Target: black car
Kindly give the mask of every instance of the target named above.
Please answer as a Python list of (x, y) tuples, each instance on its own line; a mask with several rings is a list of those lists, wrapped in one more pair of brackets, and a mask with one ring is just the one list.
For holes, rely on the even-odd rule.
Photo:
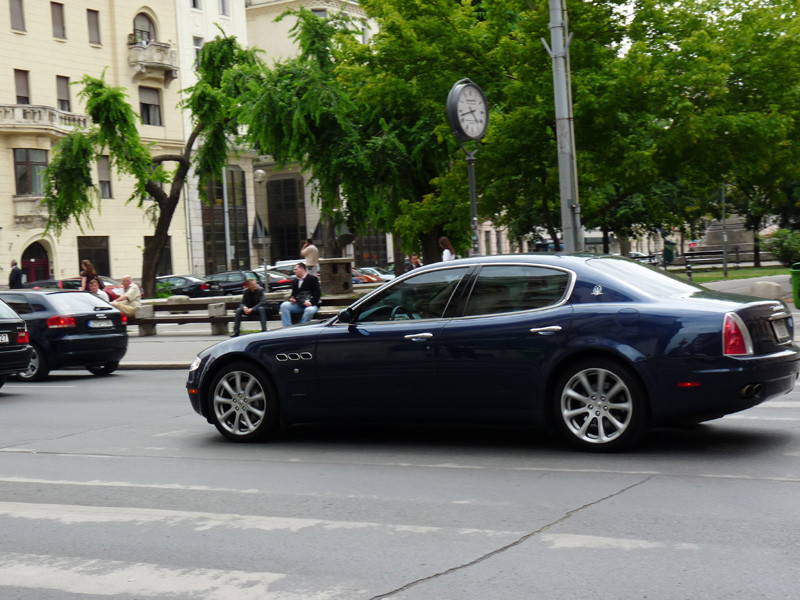
[(379, 288), (329, 320), (243, 336), (217, 344), (201, 352), (191, 366), (186, 386), (194, 409), (232, 441), (250, 441), (271, 437), (281, 424), (328, 420), (500, 423), (556, 427), (568, 442), (587, 450), (625, 449), (642, 437), (652, 425), (705, 421), (740, 411), (792, 390), (800, 370), (800, 349), (793, 344), (793, 319), (784, 302), (714, 292), (627, 258), (594, 255), (513, 255), (455, 260), (420, 267)]
[(172, 295), (183, 295), (193, 298), (219, 296), (224, 294), (219, 283), (202, 278), (190, 275), (179, 276), (177, 275), (168, 275), (155, 278), (158, 289), (167, 288)]
[(32, 349), (29, 344), (29, 339), (25, 323), (7, 304), (0, 300), (0, 387), (2, 387), (9, 375), (14, 375), (28, 368), (30, 361)]
[(30, 364), (17, 375), (23, 381), (38, 381), (46, 378), (50, 371), (56, 369), (81, 366), (86, 368), (95, 375), (106, 375), (115, 371), (127, 350), (128, 340), (124, 316), (114, 307), (88, 292), (59, 290), (12, 290), (0, 292), (0, 299), (10, 306), (26, 323), (32, 350)]
[(264, 283), (262, 278), (258, 274), (251, 270), (235, 270), (215, 273), (207, 276), (206, 280), (220, 285), (224, 294), (229, 295), (235, 295), (242, 294), (244, 290), (247, 286), (246, 281), (250, 278), (254, 279), (264, 288)]

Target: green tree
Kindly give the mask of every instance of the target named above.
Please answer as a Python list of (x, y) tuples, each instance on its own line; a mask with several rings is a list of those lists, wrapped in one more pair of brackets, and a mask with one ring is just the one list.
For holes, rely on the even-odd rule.
[[(103, 78), (83, 76), (79, 95), (86, 101), (86, 110), (92, 122), (90, 129), (73, 131), (59, 142), (45, 173), (44, 203), (48, 210), (48, 229), (59, 235), (73, 220), (81, 228), (92, 228), (91, 216), (100, 206), (99, 191), (92, 182), (91, 169), (98, 156), (106, 152), (117, 172), (131, 176), (134, 181), (134, 192), (129, 200), (144, 208), (154, 224), (154, 236), (143, 252), (142, 273), (143, 290), (146, 296), (154, 295), (156, 268), (167, 241), (171, 222), (187, 177), (193, 166), (202, 183), (212, 177), (220, 177), (228, 156), (234, 148), (239, 122), (238, 98), (245, 83), (241, 76), (242, 67), (257, 63), (256, 52), (241, 47), (234, 38), (219, 36), (203, 46), (196, 64), (198, 83), (188, 90), (184, 105), (191, 113), (193, 127), (180, 153), (152, 155), (150, 147), (141, 140), (138, 131), (139, 118), (129, 104), (124, 90), (107, 84)], [(197, 140), (203, 141), (195, 153)], [(165, 165), (175, 165), (170, 172)]]

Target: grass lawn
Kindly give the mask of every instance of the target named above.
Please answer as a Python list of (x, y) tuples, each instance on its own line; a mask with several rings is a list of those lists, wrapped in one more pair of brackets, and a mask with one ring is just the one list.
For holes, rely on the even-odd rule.
[[(758, 267), (760, 268), (748, 267), (735, 268), (735, 266), (729, 265), (727, 279), (744, 279), (756, 277), (772, 275), (789, 274), (790, 269), (781, 265)], [(692, 272), (692, 280), (696, 283), (701, 283), (714, 281), (725, 280), (722, 267), (693, 267)], [(685, 276), (685, 270), (682, 268), (678, 269), (670, 270), (671, 273), (679, 276)]]

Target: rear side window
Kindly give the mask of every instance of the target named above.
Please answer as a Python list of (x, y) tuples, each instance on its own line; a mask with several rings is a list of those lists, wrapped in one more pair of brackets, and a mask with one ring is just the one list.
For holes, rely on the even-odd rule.
[(470, 316), (497, 314), (542, 308), (557, 304), (563, 300), (569, 285), (570, 277), (567, 272), (544, 267), (517, 265), (484, 266), (478, 275), (470, 295), (464, 314)]
[(53, 305), (56, 311), (62, 314), (72, 314), (90, 312), (95, 312), (95, 308), (106, 310), (112, 310), (112, 307), (104, 301), (90, 293), (87, 292), (83, 293), (63, 293), (51, 294), (47, 297)]
[(0, 303), (0, 318), (14, 318), (18, 315), (33, 313), (33, 309), (25, 296), (21, 294), (3, 294)]
[[(15, 311), (12, 306), (11, 306), (2, 300), (0, 300), (0, 318), (5, 319), (14, 319), (18, 318), (19, 311)], [(30, 310), (27, 311), (30, 312)]]

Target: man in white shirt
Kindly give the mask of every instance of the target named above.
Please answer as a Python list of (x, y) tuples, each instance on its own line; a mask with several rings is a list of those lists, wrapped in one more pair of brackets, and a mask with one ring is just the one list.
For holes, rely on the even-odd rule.
[(319, 252), (318, 248), (313, 243), (312, 239), (308, 238), (300, 253), (303, 258), (308, 274), (318, 277)]
[(97, 279), (91, 279), (88, 284), (88, 290), (89, 292), (107, 302), (109, 302), (109, 297), (107, 293), (99, 287), (99, 283)]
[(141, 292), (138, 286), (132, 282), (131, 275), (124, 275), (121, 280), (123, 285), (124, 293), (115, 300), (112, 305), (119, 309), (124, 315), (131, 317), (135, 316), (136, 307), (141, 306)]

